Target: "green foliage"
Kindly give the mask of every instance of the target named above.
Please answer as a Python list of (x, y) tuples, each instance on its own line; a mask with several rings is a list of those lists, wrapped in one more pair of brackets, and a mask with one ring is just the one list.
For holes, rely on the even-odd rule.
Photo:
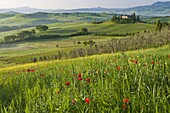
[(160, 32), (162, 29), (170, 29), (170, 24), (168, 22), (164, 22), (162, 23), (159, 19), (156, 24), (156, 30)]
[(81, 28), (80, 33), (84, 34), (82, 35), (87, 35), (89, 33), (87, 28)]
[(156, 30), (159, 30), (160, 31), (162, 27), (161, 24), (160, 20), (158, 20), (156, 24)]
[(81, 44), (80, 40), (79, 42), (78, 40), (77, 44)]
[(162, 22), (166, 22), (170, 23), (170, 16), (159, 16), (157, 17), (152, 17), (142, 18), (143, 21), (148, 22), (152, 24), (156, 24), (158, 21), (159, 20)]
[(84, 46), (88, 45), (93, 46), (95, 43), (95, 41), (91, 40), (87, 40), (89, 41), (85, 41), (83, 42)]
[(43, 25), (38, 25), (37, 27), (36, 25), (36, 30), (43, 31), (44, 32), (48, 30), (48, 26), (45, 25), (41, 26)]
[[(82, 46), (74, 48), (67, 49), (63, 49), (56, 51), (37, 54), (26, 55), (25, 56), (17, 57), (6, 58), (5, 61), (12, 62), (19, 64), (22, 64), (32, 62), (32, 60), (31, 60), (33, 55), (38, 59), (40, 57), (44, 56), (49, 56), (49, 59), (45, 58), (45, 60), (51, 60), (53, 57), (55, 55), (57, 59), (64, 59), (80, 57), (93, 55), (98, 54), (108, 53), (125, 52), (125, 51), (141, 49), (150, 48), (154, 47), (154, 48), (162, 46), (170, 43), (170, 38), (169, 40), (170, 34), (170, 30), (166, 30), (168, 29), (164, 30), (161, 30), (163, 31), (159, 33), (154, 31), (147, 31), (135, 34), (135, 35), (128, 36), (121, 38), (113, 38), (113, 39), (106, 42), (100, 43), (96, 43), (93, 40), (85, 41), (83, 43), (85, 47)], [(87, 46), (85, 45), (90, 45), (92, 46)], [(93, 46), (94, 45), (96, 46)]]
[(15, 35), (5, 36), (3, 41), (6, 42), (12, 42), (25, 40), (31, 38), (35, 35), (35, 30), (33, 29), (30, 31), (22, 31), (18, 33)]

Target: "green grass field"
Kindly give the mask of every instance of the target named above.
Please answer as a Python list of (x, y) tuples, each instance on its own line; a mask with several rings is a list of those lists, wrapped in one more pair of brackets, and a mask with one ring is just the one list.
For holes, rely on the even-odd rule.
[[(102, 33), (117, 34), (134, 33), (146, 30), (153, 30), (155, 25), (139, 23), (133, 24), (115, 24), (111, 22), (108, 22), (100, 24), (93, 24), (85, 22), (85, 23), (83, 22), (79, 23), (81, 22), (76, 23), (78, 22), (71, 23), (73, 22), (68, 22), (64, 23), (58, 23), (48, 24), (49, 28), (49, 30), (48, 31), (43, 33), (44, 32), (38, 32), (38, 30), (36, 35), (62, 35), (69, 35), (74, 33), (79, 32), (80, 29), (84, 27), (88, 29), (90, 33)], [(13, 35), (11, 34), (16, 34), (22, 31), (27, 30), (36, 29), (33, 27), (31, 28), (27, 28), (16, 30), (9, 31), (5, 32), (1, 32), (0, 35), (0, 39), (1, 39), (6, 36)]]
[[(75, 46), (78, 47), (82, 46), (82, 43), (81, 45), (75, 44), (73, 43), (81, 42), (89, 40), (93, 40), (97, 43), (99, 43), (111, 40), (112, 38), (116, 38), (118, 37), (104, 36), (94, 36), (93, 34), (97, 33), (118, 34), (135, 33), (140, 32), (146, 30), (153, 30), (155, 26), (156, 25), (140, 23), (130, 24), (116, 24), (109, 21), (106, 22), (101, 24), (94, 24), (90, 23), (85, 19), (83, 20), (85, 21), (79, 21), (75, 19), (83, 18), (88, 18), (86, 17), (93, 15), (91, 14), (81, 14), (77, 15), (71, 14), (67, 15), (67, 19), (72, 19), (75, 21), (67, 20), (62, 20), (66, 22), (58, 21), (60, 22), (54, 22), (47, 24), (49, 28), (49, 30), (45, 32), (42, 32), (36, 31), (36, 36), (43, 35), (56, 35), (65, 36), (79, 32), (81, 28), (85, 27), (86, 28), (87, 28), (90, 33), (90, 35), (82, 36), (76, 36), (64, 38), (48, 39), (43, 39), (30, 41), (16, 42), (14, 43), (0, 44), (0, 56), (3, 57), (7, 58), (26, 55), (38, 54), (46, 52), (50, 52), (50, 53), (59, 49), (74, 48)], [(45, 18), (49, 19), (54, 17), (57, 18), (64, 19), (66, 15), (62, 15), (56, 14), (58, 15), (50, 14), (46, 14), (36, 13), (38, 14), (26, 15), (15, 15), (11, 17), (8, 17), (9, 15), (5, 15), (8, 16), (5, 18), (0, 19), (2, 21), (0, 22), (6, 21), (5, 25), (9, 25), (7, 23), (11, 23), (9, 21), (10, 18), (12, 22), (17, 23), (19, 22), (17, 22), (11, 19), (12, 18), (19, 18), (24, 20), (22, 22), (28, 23), (26, 24), (31, 25), (27, 20), (30, 19), (31, 21), (36, 18), (41, 19)], [(3, 37), (11, 35), (15, 35), (21, 31), (35, 29), (35, 27), (31, 27), (29, 28), (25, 28), (14, 30), (4, 32), (0, 32), (0, 39), (3, 39)], [(102, 14), (102, 13), (95, 16), (93, 17), (95, 18), (99, 18), (105, 20), (110, 19), (111, 15), (112, 14)], [(1, 67), (5, 67), (3, 66), (8, 65), (8, 62), (2, 64), (1, 62), (0, 66)], [(56, 45), (59, 45), (59, 48), (56, 48)], [(15, 63), (10, 64), (14, 66)], [(2, 62), (2, 58), (0, 58), (1, 61)], [(101, 20), (97, 20), (95, 21), (99, 21)], [(1, 26), (4, 24), (0, 24)]]
[(152, 113), (159, 112), (157, 113), (168, 112), (170, 109), (170, 92), (169, 88), (170, 86), (169, 82), (170, 72), (170, 57), (169, 55), (170, 51), (169, 46), (164, 46), (157, 49), (140, 50), (129, 52), (113, 54), (97, 55), (89, 57), (80, 58), (69, 60), (53, 61), (28, 64), (0, 69), (0, 75), (1, 79), (0, 84), (0, 105), (1, 113), (10, 112), (24, 112), (28, 113), (33, 112), (84, 112), (88, 113), (113, 112), (119, 113), (124, 112), (148, 112)]
[(31, 25), (48, 24), (52, 23), (61, 22), (92, 22), (93, 20), (100, 21), (104, 21), (109, 20), (111, 19), (113, 15), (111, 14), (102, 13), (98, 14), (79, 13), (55, 13), (46, 13), (38, 12), (40, 13), (28, 14), (15, 14), (17, 15), (11, 14), (0, 14), (0, 25), (3, 26), (14, 26)]
[(149, 23), (155, 23), (159, 20), (163, 22), (170, 22), (170, 16), (165, 16), (167, 17), (155, 17), (143, 18), (143, 20)]

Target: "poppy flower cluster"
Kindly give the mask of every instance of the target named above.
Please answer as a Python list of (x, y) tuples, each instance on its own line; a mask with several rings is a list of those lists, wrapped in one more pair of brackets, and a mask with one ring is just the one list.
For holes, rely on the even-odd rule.
[(78, 80), (80, 81), (84, 80), (82, 78), (82, 74), (80, 72), (78, 75)]
[[(86, 104), (90, 104), (90, 98), (87, 98), (87, 96), (84, 100)], [(77, 103), (76, 99), (74, 99), (70, 102), (74, 105)]]
[(127, 109), (128, 107), (128, 105), (130, 101), (128, 98), (124, 98), (126, 99), (123, 99), (124, 104), (122, 106), (123, 109)]
[(129, 103), (129, 99), (127, 98), (126, 97), (123, 101), (125, 102), (123, 103)]
[(35, 69), (28, 69), (25, 71), (30, 72), (35, 72)]

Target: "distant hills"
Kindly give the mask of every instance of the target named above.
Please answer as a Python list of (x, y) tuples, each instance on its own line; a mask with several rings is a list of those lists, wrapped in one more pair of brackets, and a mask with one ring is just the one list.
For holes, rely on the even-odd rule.
[(28, 7), (8, 8), (10, 9), (0, 9), (0, 13), (6, 13), (11, 14), (24, 13), (24, 14), (40, 12), (53, 13), (65, 13), (80, 12), (97, 13), (103, 12), (110, 13), (126, 14), (130, 14), (134, 12), (139, 15), (150, 16), (170, 16), (170, 1), (166, 1), (168, 2), (157, 2), (151, 5), (141, 6), (134, 7), (128, 8), (104, 8), (100, 7), (92, 8), (82, 8), (78, 9), (62, 10), (63, 9), (59, 10), (45, 9), (40, 9)]

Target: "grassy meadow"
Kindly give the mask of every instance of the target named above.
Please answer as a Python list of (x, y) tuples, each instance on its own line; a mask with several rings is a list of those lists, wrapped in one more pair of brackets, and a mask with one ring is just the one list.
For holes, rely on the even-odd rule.
[(35, 63), (22, 65), (15, 67), (11, 67), (0, 69), (1, 79), (0, 84), (0, 96), (2, 97), (0, 100), (0, 108), (2, 113), (9, 112), (24, 112), (28, 113), (35, 112), (71, 112), (90, 113), (92, 112), (97, 113), (108, 112), (112, 113), (133, 112), (149, 112), (153, 113), (158, 112), (168, 112), (170, 109), (170, 91), (169, 89), (170, 85), (169, 72), (170, 66), (169, 45), (156, 49), (152, 49), (128, 52), (123, 53), (99, 55), (95, 56), (74, 59), (72, 60), (63, 60), (59, 61)]
[[(169, 28), (164, 29), (161, 31), (155, 31), (156, 25), (154, 24), (158, 17), (149, 18), (142, 18), (144, 22), (121, 24), (110, 22), (114, 14), (100, 13), (59, 13), (55, 14), (51, 13), (36, 13), (32, 14), (0, 14), (0, 40), (4, 38), (5, 36), (14, 35), (22, 31), (35, 29), (36, 25), (46, 25), (50, 28), (44, 32), (36, 31), (35, 36), (52, 36), (58, 35), (58, 37), (32, 40), (24, 40), (16, 42), (0, 43), (0, 113), (168, 113), (170, 110), (170, 49)], [(79, 31), (83, 28), (88, 28), (89, 35), (71, 36)], [(84, 42), (91, 40), (96, 42), (85, 46)], [(169, 17), (159, 17), (163, 21), (169, 22)], [(127, 34), (132, 33), (127, 36), (114, 36), (114, 34)], [(103, 23), (97, 24), (91, 23), (95, 21), (104, 21)], [(32, 62), (33, 57), (35, 63), (29, 63)], [(5, 25), (6, 30), (2, 31)]]
[[(11, 23), (11, 22), (15, 23), (17, 26), (26, 25), (24, 28), (20, 28), (12, 30), (0, 32), (0, 39), (3, 39), (5, 36), (14, 35), (22, 31), (34, 29), (36, 25), (42, 24), (38, 22), (34, 25), (32, 21), (36, 19), (41, 22), (42, 19), (55, 19), (59, 20), (56, 22), (46, 23), (44, 22), (43, 24), (48, 25), (49, 29), (45, 32), (36, 31), (36, 36), (51, 35), (58, 35), (63, 37), (58, 37), (51, 39), (46, 39), (32, 40), (19, 42), (0, 44), (0, 60), (1, 62), (0, 67), (8, 66), (17, 64), (14, 62), (9, 62), (3, 59), (27, 55), (32, 55), (45, 53), (49, 52), (49, 53), (60, 50), (64, 50), (77, 47), (81, 47), (84, 45), (82, 44), (77, 44), (77, 42), (82, 42), (86, 41), (91, 40), (95, 41), (98, 45), (98, 43), (102, 43), (110, 40), (114, 38), (119, 38), (121, 37), (109, 36), (96, 36), (94, 35), (98, 33), (100, 34), (104, 33), (109, 34), (120, 34), (133, 33), (142, 32), (145, 30), (152, 30), (156, 29), (154, 24), (137, 23), (121, 24), (117, 24), (113, 22), (110, 21), (113, 15), (111, 14), (99, 13), (101, 14), (89, 14), (83, 13), (78, 14), (74, 13), (68, 14), (56, 14), (40, 13), (36, 13), (34, 14), (15, 14), (17, 15), (11, 14), (0, 14), (1, 19), (0, 24), (0, 26), (16, 26)], [(79, 32), (82, 27), (83, 29), (83, 27), (87, 28), (89, 32), (89, 35), (79, 36), (67, 36), (78, 32)], [(93, 24), (90, 22), (97, 21), (101, 21), (101, 20), (106, 22), (99, 24)], [(30, 19), (31, 24), (26, 20)], [(56, 48), (56, 45), (60, 46), (58, 47), (60, 48)], [(86, 18), (90, 18), (91, 17), (90, 21)], [(18, 19), (19, 18), (22, 20), (18, 21)], [(6, 23), (2, 22), (5, 21)], [(10, 25), (6, 24), (9, 23)], [(79, 21), (82, 20), (84, 21)], [(21, 23), (19, 22), (22, 21)]]

